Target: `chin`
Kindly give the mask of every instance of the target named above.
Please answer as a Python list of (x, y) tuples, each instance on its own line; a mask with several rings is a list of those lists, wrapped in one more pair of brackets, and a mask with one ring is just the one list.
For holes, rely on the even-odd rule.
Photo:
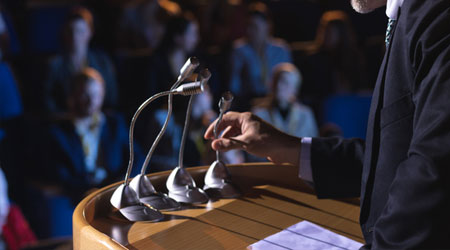
[(356, 12), (364, 14), (364, 13), (368, 13), (380, 7), (385, 5), (387, 1), (385, 0), (351, 0), (351, 4), (353, 8)]

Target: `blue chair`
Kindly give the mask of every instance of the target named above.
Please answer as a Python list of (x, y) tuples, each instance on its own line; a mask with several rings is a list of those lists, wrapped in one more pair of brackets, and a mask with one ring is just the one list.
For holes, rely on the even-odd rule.
[(339, 94), (328, 97), (325, 101), (323, 108), (323, 123), (333, 123), (338, 125), (341, 129), (344, 138), (350, 138), (355, 137), (364, 139), (366, 134), (371, 99), (371, 95), (347, 94)]
[(28, 197), (26, 207), (23, 207), (24, 213), (37, 237), (40, 239), (63, 238), (72, 236), (72, 216), (75, 206), (68, 196), (64, 195), (56, 186), (42, 184), (33, 184), (28, 187), (27, 196)]

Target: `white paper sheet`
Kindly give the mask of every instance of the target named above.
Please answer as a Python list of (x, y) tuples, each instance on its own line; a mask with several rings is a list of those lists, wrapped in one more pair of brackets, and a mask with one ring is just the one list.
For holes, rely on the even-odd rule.
[(330, 231), (308, 221), (302, 221), (280, 232), (270, 236), (260, 241), (249, 246), (248, 249), (255, 250), (278, 250), (292, 249), (315, 250), (319, 250), (328, 249), (332, 250), (353, 249), (359, 249), (363, 244), (360, 243), (343, 236)]

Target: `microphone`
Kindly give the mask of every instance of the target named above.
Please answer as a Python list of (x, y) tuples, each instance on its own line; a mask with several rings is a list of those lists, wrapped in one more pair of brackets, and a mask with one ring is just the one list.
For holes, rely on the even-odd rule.
[[(144, 108), (157, 98), (173, 94), (191, 95), (200, 93), (204, 91), (204, 82), (199, 81), (182, 85), (174, 90), (166, 91), (156, 94), (148, 99), (138, 108), (133, 117), (130, 126), (129, 138), (130, 146), (130, 157), (124, 183), (119, 186), (114, 192), (109, 202), (120, 211), (122, 215), (131, 221), (156, 221), (160, 220), (164, 217), (157, 209), (176, 209), (181, 206), (175, 201), (160, 193), (156, 192), (154, 188), (147, 177), (141, 175), (133, 179), (130, 186), (129, 178), (134, 160), (133, 138), (134, 136), (134, 128), (137, 118)], [(142, 194), (146, 194), (146, 197), (142, 197)]]
[[(180, 86), (173, 90), (172, 94), (178, 94), (186, 96), (191, 95), (199, 94), (203, 92), (211, 76), (211, 75), (210, 71), (206, 68), (199, 73), (199, 76), (200, 80), (198, 81), (193, 82), (184, 84)], [(232, 96), (230, 92), (231, 98), (232, 100)]]
[[(172, 210), (177, 209), (181, 206), (177, 201), (166, 195), (155, 190), (149, 178), (145, 175), (148, 164), (159, 141), (165, 130), (165, 126), (164, 124), (161, 130), (148, 153), (141, 169), (141, 173), (134, 177), (130, 184), (131, 188), (135, 191), (139, 201), (161, 210)], [(179, 95), (190, 96), (201, 93), (205, 90), (207, 82), (211, 75), (207, 69), (201, 72), (200, 80), (193, 82), (183, 84), (170, 90), (170, 95)]]
[[(187, 107), (185, 122), (180, 146), (179, 157), (179, 163), (177, 167), (172, 171), (168, 178), (166, 182), (166, 186), (169, 192), (169, 196), (179, 202), (190, 203), (202, 203), (207, 202), (209, 198), (203, 190), (197, 187), (195, 182), (189, 172), (184, 169), (183, 165), (183, 161), (184, 151), (188, 130), (192, 108), (192, 94)], [(211, 76), (209, 69), (205, 69), (200, 72), (199, 77), (200, 78), (199, 85), (202, 86), (206, 85)], [(193, 83), (198, 89), (198, 82)], [(190, 92), (187, 88), (189, 87), (186, 85), (186, 92)]]
[[(204, 182), (205, 183), (204, 188), (205, 192), (210, 196), (216, 198), (234, 198), (239, 196), (240, 194), (239, 190), (232, 184), (231, 180), (231, 176), (227, 168), (224, 163), (220, 160), (219, 155), (219, 151), (216, 151), (216, 161), (213, 162), (208, 169), (205, 175)], [(230, 109), (233, 98), (232, 92), (226, 91), (222, 96), (218, 104), (220, 112), (219, 117), (214, 127), (214, 136), (217, 140), (218, 136), (217, 129), (222, 120), (223, 116), (226, 111)]]
[(188, 59), (180, 70), (180, 74), (178, 78), (177, 82), (180, 82), (184, 80), (192, 74), (195, 69), (199, 66), (199, 60), (195, 57), (190, 57)]
[(170, 91), (174, 94), (179, 94), (185, 96), (193, 95), (201, 93), (204, 91), (204, 86), (205, 82), (201, 81), (197, 81), (195, 82), (194, 82), (183, 84), (177, 88), (172, 91)]
[(220, 113), (224, 113), (231, 108), (231, 104), (234, 98), (231, 92), (229, 91), (228, 91), (224, 93), (221, 98), (218, 105), (219, 107)]
[(200, 79), (200, 81), (204, 83), (205, 85), (208, 82), (211, 77), (211, 72), (206, 68), (204, 69), (199, 73)]

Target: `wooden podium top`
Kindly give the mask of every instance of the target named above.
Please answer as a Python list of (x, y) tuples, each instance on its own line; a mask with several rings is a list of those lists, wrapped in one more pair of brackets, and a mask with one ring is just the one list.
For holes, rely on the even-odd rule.
[[(224, 199), (197, 205), (185, 205), (179, 211), (162, 212), (165, 216), (163, 220), (155, 223), (149, 222), (129, 222), (110, 204), (109, 200), (114, 190), (121, 182), (110, 185), (93, 193), (81, 201), (76, 208), (73, 215), (73, 235), (74, 249), (243, 249), (252, 244), (303, 220), (307, 220), (335, 232), (360, 242), (364, 242), (358, 221), (359, 211), (359, 206), (356, 200), (343, 201), (331, 200), (318, 200), (311, 189), (298, 178), (298, 171), (296, 167), (285, 165), (275, 165), (268, 163), (250, 163), (228, 166), (234, 183), (243, 191), (242, 197), (235, 199)], [(166, 192), (165, 182), (171, 171), (149, 174), (150, 179), (157, 190)], [(187, 168), (199, 187), (203, 187), (203, 178), (208, 167)]]

